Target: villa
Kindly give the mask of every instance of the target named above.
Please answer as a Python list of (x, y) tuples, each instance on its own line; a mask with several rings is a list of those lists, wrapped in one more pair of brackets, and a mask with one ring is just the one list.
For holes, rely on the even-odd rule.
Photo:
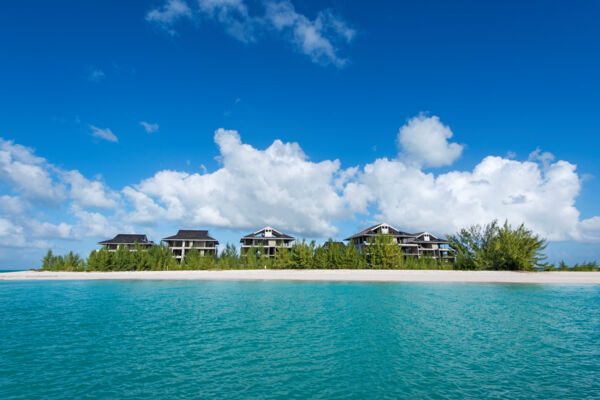
[(454, 250), (449, 248), (448, 241), (437, 237), (427, 232), (423, 232), (414, 234), (403, 232), (385, 223), (381, 223), (370, 227), (360, 232), (345, 239), (353, 245), (362, 253), (366, 250), (366, 248), (374, 238), (381, 234), (385, 235), (389, 235), (393, 238), (393, 242), (398, 244), (402, 251), (405, 257), (429, 257), (440, 260), (444, 260), (454, 262)]
[(97, 244), (104, 246), (104, 248), (111, 252), (115, 251), (121, 246), (125, 247), (130, 251), (136, 251), (136, 244), (144, 248), (151, 247), (155, 243), (148, 240), (146, 234), (118, 234), (112, 239), (99, 242)]
[(216, 256), (217, 250), (216, 246), (220, 243), (217, 240), (209, 236), (207, 230), (179, 230), (177, 234), (162, 239), (162, 241), (166, 243), (171, 250), (175, 258), (180, 261), (184, 259), (186, 251), (193, 249), (198, 250), (201, 256), (210, 255)]
[(241, 247), (241, 254), (245, 255), (250, 248), (262, 246), (264, 253), (267, 257), (274, 258), (276, 255), (276, 248), (291, 248), (292, 244), (295, 239), (294, 237), (284, 234), (270, 227), (265, 227), (265, 228), (245, 236), (240, 239)]

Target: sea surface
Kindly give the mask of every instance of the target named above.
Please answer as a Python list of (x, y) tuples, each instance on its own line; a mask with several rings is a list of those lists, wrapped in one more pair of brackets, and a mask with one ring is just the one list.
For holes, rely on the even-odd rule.
[(471, 284), (431, 284), (154, 281), (53, 281), (49, 282), (0, 282), (0, 399), (164, 399), (169, 398), (366, 399), (397, 398), (420, 399), (567, 399), (600, 399), (600, 286)]

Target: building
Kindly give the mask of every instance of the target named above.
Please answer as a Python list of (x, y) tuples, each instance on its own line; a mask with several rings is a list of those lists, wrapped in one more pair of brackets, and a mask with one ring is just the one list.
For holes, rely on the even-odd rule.
[(405, 257), (431, 257), (440, 260), (454, 261), (454, 250), (450, 249), (446, 240), (437, 237), (427, 232), (423, 232), (414, 234), (403, 232), (385, 223), (381, 223), (370, 227), (360, 232), (345, 239), (357, 248), (362, 254), (366, 248), (375, 237), (381, 234), (391, 236), (394, 242), (400, 246)]
[(135, 247), (136, 243), (143, 248), (147, 248), (153, 246), (154, 242), (148, 240), (146, 234), (118, 234), (112, 239), (106, 240), (97, 243), (102, 246), (109, 251), (113, 252), (117, 250), (119, 246), (123, 246), (131, 251), (135, 251)]
[(186, 251), (193, 249), (198, 250), (201, 256), (217, 254), (217, 245), (220, 243), (215, 239), (209, 236), (207, 230), (179, 230), (177, 234), (162, 239), (172, 251), (175, 258), (180, 261), (184, 259)]
[(291, 248), (295, 238), (291, 236), (282, 233), (270, 227), (265, 227), (265, 228), (245, 236), (240, 239), (241, 247), (241, 253), (242, 255), (246, 254), (249, 249), (253, 247), (258, 247), (262, 245), (266, 256), (274, 258), (276, 255), (276, 249), (281, 247), (286, 248)]

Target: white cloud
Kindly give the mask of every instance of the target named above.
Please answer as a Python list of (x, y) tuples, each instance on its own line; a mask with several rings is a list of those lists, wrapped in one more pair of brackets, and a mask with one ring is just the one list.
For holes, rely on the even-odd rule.
[(462, 155), (463, 146), (456, 143), (449, 143), (448, 140), (452, 138), (453, 134), (449, 127), (441, 123), (438, 116), (427, 117), (422, 114), (418, 116), (410, 119), (400, 130), (398, 136), (398, 143), (400, 147), (400, 158), (408, 163), (418, 166), (431, 167), (438, 167), (451, 164)]
[(35, 220), (36, 219), (30, 219), (26, 224), (30, 236), (35, 238), (54, 239), (74, 239), (73, 232), (73, 226), (64, 222), (60, 222), (59, 224), (53, 224), (48, 222)]
[[(93, 218), (101, 222), (101, 213), (88, 213), (84, 208), (107, 209), (116, 210), (119, 204), (120, 195), (109, 188), (101, 181), (87, 179), (78, 170), (65, 170), (50, 163), (44, 158), (36, 156), (33, 149), (0, 138), (0, 178), (15, 195), (0, 194), (0, 246), (19, 247), (49, 247), (48, 240), (56, 239), (73, 240), (98, 233), (107, 232), (106, 226), (120, 227), (118, 220), (95, 226), (86, 222)], [(54, 215), (58, 214), (56, 223), (49, 222), (48, 209)], [(65, 221), (73, 216), (78, 219), (78, 223), (73, 225)], [(69, 212), (61, 212), (65, 205)]]
[(24, 234), (22, 227), (14, 224), (9, 220), (5, 218), (0, 217), (0, 246), (7, 247), (23, 247), (27, 241)]
[(149, 123), (145, 121), (141, 121), (140, 124), (140, 125), (144, 127), (145, 130), (148, 134), (156, 132), (159, 130), (159, 125), (156, 123)]
[(92, 136), (96, 137), (112, 142), (118, 142), (118, 139), (116, 135), (109, 129), (108, 128), (102, 129), (92, 125), (90, 125), (92, 132), (91, 131)]
[(298, 51), (309, 56), (314, 63), (326, 65), (331, 63), (338, 67), (344, 66), (348, 61), (339, 56), (336, 43), (342, 42), (349, 43), (355, 35), (355, 31), (349, 27), (342, 19), (336, 16), (329, 10), (319, 12), (316, 19), (312, 21), (305, 16), (296, 12), (294, 7), (290, 1), (267, 2), (265, 19), (270, 22), (272, 28), (288, 36)]
[(427, 230), (443, 234), (452, 233), (472, 224), (485, 224), (494, 219), (507, 220), (514, 224), (524, 223), (529, 227), (552, 241), (579, 239), (578, 221), (579, 213), (574, 204), (580, 189), (580, 180), (573, 165), (562, 160), (552, 164), (545, 171), (537, 162), (521, 162), (499, 157), (488, 156), (471, 171), (453, 171), (436, 176), (397, 160), (379, 159), (371, 164), (367, 164), (357, 177), (358, 187), (351, 186), (350, 194), (367, 193), (355, 200), (357, 209), (365, 211), (368, 204), (376, 205), (377, 211), (375, 217), (408, 230)]
[(79, 220), (78, 226), (73, 229), (77, 232), (76, 234), (79, 238), (83, 237), (108, 238), (112, 237), (117, 233), (126, 233), (130, 232), (130, 229), (125, 228), (117, 221), (111, 220), (102, 214), (97, 212), (91, 212), (80, 209), (78, 207), (74, 206), (71, 211)]
[(255, 40), (254, 32), (255, 28), (259, 25), (260, 21), (250, 16), (248, 12), (248, 8), (243, 0), (198, 0), (199, 10), (211, 18), (215, 19), (225, 27), (226, 32), (235, 38), (243, 42), (251, 42)]
[(348, 220), (358, 213), (360, 219), (388, 222), (408, 231), (426, 230), (441, 234), (453, 233), (465, 226), (507, 219), (514, 224), (523, 223), (551, 241), (573, 240), (600, 243), (600, 215), (582, 220), (575, 203), (583, 182), (574, 164), (557, 159), (551, 154), (536, 149), (527, 161), (495, 156), (487, 156), (471, 170), (453, 170), (443, 173), (428, 172), (422, 167), (451, 162), (457, 155), (451, 151), (450, 130), (435, 118), (418, 116), (400, 130), (405, 139), (415, 132), (435, 138), (433, 155), (421, 149), (403, 147), (397, 159), (378, 159), (366, 165), (342, 169), (338, 160), (311, 161), (297, 143), (285, 143), (276, 139), (267, 149), (258, 149), (242, 142), (237, 131), (218, 129), (213, 137), (220, 152), (220, 167), (210, 172), (202, 165), (202, 173), (162, 170), (136, 184), (129, 185), (117, 192), (102, 182), (100, 176), (92, 181), (76, 170), (64, 170), (35, 155), (32, 149), (0, 139), (0, 178), (12, 193), (0, 193), (0, 247), (46, 247), (54, 240), (81, 240), (89, 237), (106, 238), (120, 232), (146, 231), (148, 226), (170, 223), (182, 227), (218, 227), (250, 231), (269, 224), (299, 236), (318, 237), (337, 236), (337, 221)]
[(70, 198), (74, 200), (76, 204), (82, 207), (100, 208), (111, 209), (116, 207), (119, 196), (100, 181), (91, 181), (84, 177), (79, 171), (74, 170), (72, 171), (63, 172), (63, 180), (70, 185)]
[(579, 223), (580, 236), (578, 239), (581, 241), (587, 242), (600, 243), (600, 216), (594, 216), (594, 217), (583, 220)]
[(134, 206), (134, 210), (129, 216), (131, 221), (149, 224), (165, 219), (187, 226), (213, 226), (252, 230), (258, 226), (271, 225), (293, 232), (326, 236), (336, 233), (337, 229), (331, 224), (331, 220), (349, 216), (340, 192), (334, 186), (340, 174), (339, 161), (310, 162), (297, 143), (283, 143), (277, 140), (264, 151), (242, 143), (237, 132), (220, 129), (215, 132), (215, 141), (220, 148), (222, 167), (212, 173), (196, 174), (166, 170), (158, 172), (152, 177), (123, 191)]
[(171, 35), (175, 35), (176, 33), (172, 26), (179, 19), (192, 18), (192, 11), (185, 1), (179, 0), (168, 0), (161, 8), (154, 9), (148, 12), (145, 18), (147, 22), (155, 23)]
[(147, 195), (128, 186), (123, 189), (123, 193), (133, 208), (133, 211), (127, 216), (127, 220), (134, 223), (144, 225), (157, 225), (166, 215), (166, 211), (154, 202), (152, 198)]
[(15, 190), (21, 194), (27, 199), (34, 201), (38, 201), (52, 203), (56, 203), (65, 198), (65, 188), (63, 184), (53, 182), (51, 171), (52, 170), (43, 158), (36, 157), (31, 149), (0, 138), (0, 178), (6, 182)]
[[(254, 42), (262, 35), (275, 33), (278, 37), (290, 42), (297, 51), (310, 57), (314, 63), (325, 65), (333, 64), (337, 67), (342, 67), (347, 64), (347, 60), (339, 55), (339, 47), (352, 41), (356, 33), (345, 21), (330, 10), (324, 10), (319, 12), (313, 21), (304, 15), (297, 12), (289, 0), (263, 2), (264, 14), (251, 13), (248, 4), (243, 0), (197, 0), (198, 10), (198, 15), (219, 22), (229, 35), (245, 43)], [(184, 17), (194, 18), (193, 13), (186, 3), (178, 1), (176, 9), (182, 12), (167, 13), (173, 6), (174, 1), (170, 0), (161, 9), (151, 10), (145, 19), (150, 22), (158, 23), (173, 34), (172, 25), (177, 19)]]
[(543, 165), (544, 168), (548, 168), (553, 160), (555, 159), (555, 157), (552, 153), (548, 152), (542, 152), (540, 148), (538, 146), (538, 148), (529, 154), (529, 159), (530, 161), (539, 162)]

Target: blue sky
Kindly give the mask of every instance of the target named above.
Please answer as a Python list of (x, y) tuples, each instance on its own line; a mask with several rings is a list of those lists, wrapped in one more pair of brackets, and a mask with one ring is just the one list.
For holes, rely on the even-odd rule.
[(600, 26), (598, 1), (564, 2), (381, 2), (311, 1), (173, 0), (163, 1), (11, 2), (0, 16), (1, 43), (0, 150), (0, 268), (34, 266), (48, 247), (60, 252), (72, 249), (86, 255), (98, 241), (120, 231), (147, 233), (155, 242), (180, 227), (209, 229), (219, 241), (238, 243), (240, 235), (270, 225), (295, 235), (320, 240), (345, 237), (380, 219), (409, 231), (426, 230), (446, 235), (460, 227), (494, 218), (523, 222), (550, 240), (550, 258), (576, 262), (600, 257), (599, 161)]

